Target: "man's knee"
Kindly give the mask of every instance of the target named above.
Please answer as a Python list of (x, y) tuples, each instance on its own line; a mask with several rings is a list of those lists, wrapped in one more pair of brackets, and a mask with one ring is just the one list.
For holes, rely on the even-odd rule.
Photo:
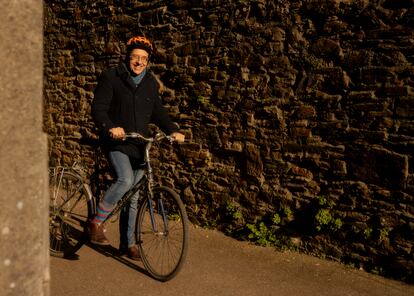
[(117, 182), (118, 188), (122, 189), (124, 192), (125, 194), (133, 185), (133, 181), (134, 181), (132, 176), (130, 177), (118, 178), (116, 182)]

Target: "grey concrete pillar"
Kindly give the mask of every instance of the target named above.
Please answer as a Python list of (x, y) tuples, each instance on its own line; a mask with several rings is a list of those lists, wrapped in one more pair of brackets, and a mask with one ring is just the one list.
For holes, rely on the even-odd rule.
[(42, 120), (43, 42), (43, 2), (39, 0), (0, 0), (0, 130), (0, 295), (49, 295), (48, 221), (47, 158), (47, 141), (42, 129)]

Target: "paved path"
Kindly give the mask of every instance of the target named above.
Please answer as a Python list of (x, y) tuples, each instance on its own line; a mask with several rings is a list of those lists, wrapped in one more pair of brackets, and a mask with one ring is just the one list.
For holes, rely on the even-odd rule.
[[(60, 259), (51, 257), (51, 296), (89, 296), (93, 295), (106, 296), (130, 296), (134, 295), (147, 296), (233, 296), (305, 296), (333, 296), (337, 295), (350, 296), (414, 296), (414, 286), (387, 279), (343, 266), (335, 262), (326, 261), (309, 256), (292, 252), (278, 252), (271, 248), (265, 248), (234, 240), (218, 232), (199, 228), (191, 227), (190, 248), (187, 261), (183, 269), (175, 279), (165, 283), (157, 282), (147, 275), (141, 264), (131, 266), (129, 261), (122, 258), (113, 257), (110, 253), (101, 252), (88, 246), (82, 246), (77, 260)], [(117, 236), (115, 224), (108, 231), (108, 236), (113, 243), (117, 247)]]

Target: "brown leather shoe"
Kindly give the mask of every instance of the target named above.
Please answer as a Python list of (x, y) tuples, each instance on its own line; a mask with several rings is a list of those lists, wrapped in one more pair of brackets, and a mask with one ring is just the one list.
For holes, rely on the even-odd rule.
[(109, 240), (105, 237), (103, 225), (95, 223), (90, 222), (88, 226), (88, 232), (89, 238), (91, 243), (101, 245), (109, 245)]
[(128, 248), (127, 251), (127, 255), (130, 259), (138, 261), (141, 260), (140, 253), (138, 248), (135, 244), (134, 246)]

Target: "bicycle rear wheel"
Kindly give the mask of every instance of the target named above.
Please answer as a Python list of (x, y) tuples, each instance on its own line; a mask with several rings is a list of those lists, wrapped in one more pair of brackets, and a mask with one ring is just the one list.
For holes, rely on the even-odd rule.
[(80, 176), (71, 172), (60, 170), (52, 170), (49, 179), (50, 198), (49, 215), (49, 221), (50, 255), (58, 257), (69, 257), (76, 253), (86, 240), (85, 229), (89, 217), (91, 217), (93, 209), (91, 193), (90, 192)]
[(153, 189), (153, 200), (145, 197), (141, 203), (137, 220), (136, 231), (137, 240), (144, 265), (148, 272), (156, 279), (162, 281), (167, 281), (173, 278), (179, 272), (182, 267), (186, 257), (188, 246), (188, 220), (184, 205), (176, 192), (169, 188), (161, 186)]

